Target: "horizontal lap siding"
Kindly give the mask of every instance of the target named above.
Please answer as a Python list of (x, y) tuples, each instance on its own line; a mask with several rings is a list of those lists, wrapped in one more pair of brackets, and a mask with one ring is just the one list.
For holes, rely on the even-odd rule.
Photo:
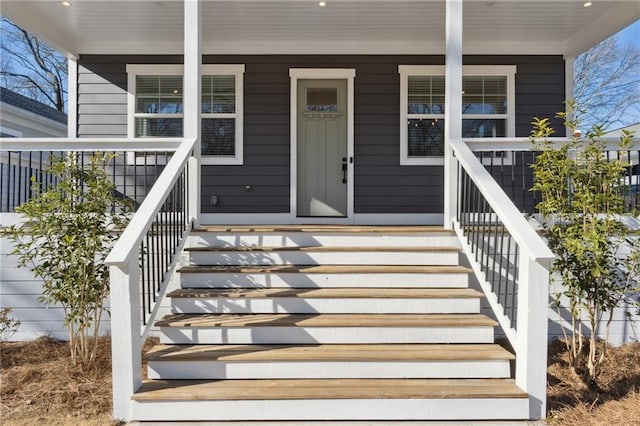
[[(438, 213), (442, 211), (443, 193), (443, 167), (425, 166), (399, 166), (399, 107), (400, 101), (398, 65), (435, 65), (444, 63), (443, 56), (346, 56), (332, 55), (310, 56), (265, 55), (261, 56), (204, 56), (203, 63), (245, 64), (244, 85), (244, 164), (240, 166), (204, 166), (202, 170), (202, 210), (206, 213), (289, 213), (290, 183), (290, 68), (352, 68), (356, 69), (354, 124), (355, 213)], [(126, 136), (126, 103), (126, 63), (181, 63), (181, 56), (81, 56), (78, 79), (79, 97), (78, 135), (89, 137)], [(564, 106), (564, 62), (561, 56), (466, 56), (465, 65), (516, 65), (516, 136), (528, 136), (532, 116), (551, 117)], [(515, 180), (500, 178), (507, 192), (520, 194), (518, 198), (523, 199), (521, 184), (522, 172), (518, 168)], [(562, 126), (555, 119), (558, 135), (564, 134)], [(528, 167), (524, 172), (525, 180), (531, 180)], [(214, 195), (219, 204), (213, 206)]]

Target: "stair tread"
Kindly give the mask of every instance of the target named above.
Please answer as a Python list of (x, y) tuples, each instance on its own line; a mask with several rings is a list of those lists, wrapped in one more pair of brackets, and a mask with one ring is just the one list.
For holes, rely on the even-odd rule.
[(156, 326), (162, 327), (199, 328), (224, 327), (263, 327), (267, 326), (328, 327), (469, 327), (490, 327), (497, 326), (497, 322), (482, 314), (171, 314), (156, 322)]
[(383, 298), (387, 299), (402, 298), (440, 299), (449, 298), (482, 298), (484, 293), (468, 288), (338, 288), (228, 288), (213, 289), (187, 288), (172, 291), (167, 296), (173, 298), (191, 298), (195, 299), (214, 298), (327, 298)]
[(219, 252), (311, 252), (383, 252), (421, 253), (444, 252), (459, 252), (460, 248), (452, 246), (429, 246), (413, 247), (401, 246), (397, 247), (389, 246), (284, 246), (278, 247), (256, 246), (231, 246), (223, 247), (201, 246), (187, 247), (184, 250), (188, 252), (210, 252), (214, 253)]
[(131, 398), (138, 401), (247, 400), (363, 399), (428, 399), (509, 398), (527, 398), (527, 394), (514, 384), (513, 379), (274, 379), (240, 380), (157, 380), (145, 381)]
[(413, 226), (387, 226), (363, 225), (359, 226), (347, 225), (218, 225), (206, 226), (197, 227), (193, 232), (233, 233), (231, 232), (272, 233), (290, 232), (319, 233), (387, 233), (391, 234), (400, 233), (443, 233), (455, 235), (454, 231), (445, 229), (441, 226), (424, 226), (419, 225)]
[(497, 344), (325, 344), (323, 345), (156, 345), (147, 354), (147, 360), (152, 361), (268, 361), (305, 361), (309, 362), (326, 361), (418, 361), (441, 360), (513, 360), (515, 356)]
[(179, 272), (198, 273), (295, 273), (327, 274), (330, 273), (345, 274), (350, 273), (354, 274), (367, 273), (446, 273), (469, 273), (473, 271), (468, 268), (460, 266), (428, 265), (261, 265), (257, 266), (233, 265), (188, 265), (180, 268)]

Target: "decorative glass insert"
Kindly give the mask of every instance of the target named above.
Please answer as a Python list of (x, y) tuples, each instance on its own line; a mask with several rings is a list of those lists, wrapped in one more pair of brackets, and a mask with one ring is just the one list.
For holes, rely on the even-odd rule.
[(338, 88), (307, 88), (306, 96), (307, 96), (305, 111), (308, 112), (337, 112), (338, 110), (337, 106)]

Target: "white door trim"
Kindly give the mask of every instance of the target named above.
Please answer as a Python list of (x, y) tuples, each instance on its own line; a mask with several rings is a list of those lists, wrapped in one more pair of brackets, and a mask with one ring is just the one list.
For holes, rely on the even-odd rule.
[(352, 224), (354, 220), (354, 164), (348, 160), (347, 177), (347, 218), (298, 218), (297, 213), (297, 117), (298, 79), (342, 79), (347, 81), (347, 159), (354, 159), (354, 87), (355, 69), (290, 68), (289, 73), (291, 80), (291, 91), (290, 132), (291, 136), (290, 155), (290, 207), (291, 223), (339, 223)]

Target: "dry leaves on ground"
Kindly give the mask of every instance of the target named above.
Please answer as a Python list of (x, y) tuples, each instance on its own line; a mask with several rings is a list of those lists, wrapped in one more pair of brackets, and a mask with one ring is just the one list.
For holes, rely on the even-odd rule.
[(619, 347), (609, 348), (606, 360), (601, 367), (596, 387), (588, 387), (569, 366), (567, 353), (563, 342), (555, 341), (549, 346), (548, 387), (549, 422), (555, 425), (577, 426), (598, 425), (640, 425), (640, 343), (632, 343)]
[[(111, 358), (110, 339), (106, 337), (100, 339), (100, 357), (91, 368), (84, 369), (70, 365), (68, 343), (45, 338), (29, 342), (4, 343), (1, 348), (0, 369), (0, 416), (3, 426), (20, 425), (57, 425), (110, 426), (119, 424), (111, 416)], [(553, 342), (549, 349), (548, 389), (549, 409), (548, 422), (553, 425), (574, 426), (618, 425), (623, 426), (640, 425), (640, 343), (628, 344), (619, 348), (611, 348), (599, 379), (599, 390), (589, 389), (569, 367), (567, 355), (562, 342)], [(144, 351), (148, 350), (158, 339), (148, 339)]]

